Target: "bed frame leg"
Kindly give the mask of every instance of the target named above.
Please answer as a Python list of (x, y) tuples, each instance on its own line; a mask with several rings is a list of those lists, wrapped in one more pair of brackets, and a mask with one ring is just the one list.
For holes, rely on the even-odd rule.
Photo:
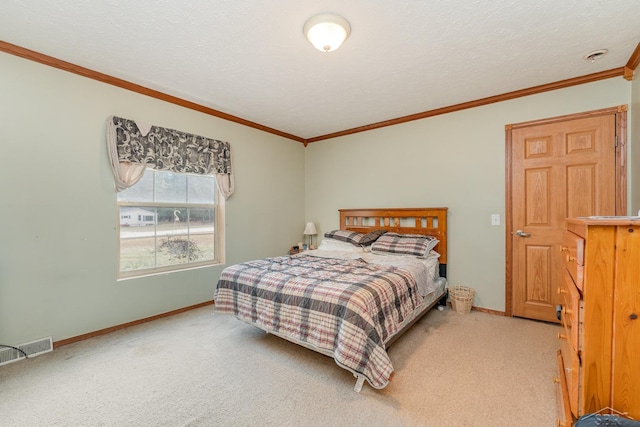
[(362, 376), (358, 375), (357, 377), (356, 375), (357, 380), (354, 389), (355, 392), (360, 393), (360, 392), (362, 389), (364, 382), (364, 376)]
[(438, 305), (444, 307), (448, 306), (447, 305), (448, 294), (448, 290), (447, 288), (444, 294), (440, 300), (439, 299)]

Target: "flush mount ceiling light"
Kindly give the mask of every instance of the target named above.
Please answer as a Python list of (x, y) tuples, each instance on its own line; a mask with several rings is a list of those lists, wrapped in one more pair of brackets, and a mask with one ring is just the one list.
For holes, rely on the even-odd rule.
[(608, 53), (608, 49), (601, 49), (590, 52), (582, 58), (584, 59), (593, 62)]
[(309, 19), (305, 24), (303, 30), (304, 34), (314, 47), (323, 52), (330, 52), (338, 49), (350, 33), (350, 23), (344, 18), (334, 14), (320, 14)]

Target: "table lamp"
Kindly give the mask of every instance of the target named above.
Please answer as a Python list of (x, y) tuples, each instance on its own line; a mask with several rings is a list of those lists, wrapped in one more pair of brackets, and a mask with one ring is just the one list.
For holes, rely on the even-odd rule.
[(307, 222), (305, 229), (303, 233), (306, 236), (310, 236), (309, 239), (309, 249), (315, 249), (315, 247), (313, 244), (313, 235), (317, 235), (317, 231), (314, 223), (312, 222)]

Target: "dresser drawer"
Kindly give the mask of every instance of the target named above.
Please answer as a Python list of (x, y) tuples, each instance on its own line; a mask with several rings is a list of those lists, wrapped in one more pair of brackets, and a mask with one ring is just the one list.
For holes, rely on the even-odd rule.
[(584, 279), (584, 247), (585, 249), (584, 239), (571, 232), (566, 231), (563, 236), (563, 243), (561, 249), (563, 253), (563, 260), (566, 267), (573, 279), (578, 289), (582, 292)]
[(556, 389), (558, 417), (556, 423), (557, 426), (566, 427), (572, 427), (573, 423), (573, 419), (570, 406), (569, 397), (563, 359), (561, 351), (558, 349), (557, 358), (557, 366), (558, 376), (553, 380), (556, 384)]
[(577, 353), (572, 349), (568, 340), (559, 332), (560, 344), (560, 348), (563, 362), (564, 374), (566, 379), (568, 399), (571, 411), (576, 418), (583, 414), (579, 414), (579, 389), (580, 361)]
[(580, 330), (579, 316), (580, 312), (580, 295), (567, 269), (563, 271), (563, 279), (561, 286), (557, 289), (561, 296), (562, 309), (561, 314), (561, 322), (565, 329), (566, 334), (572, 349), (577, 353), (580, 349), (580, 344), (579, 340)]

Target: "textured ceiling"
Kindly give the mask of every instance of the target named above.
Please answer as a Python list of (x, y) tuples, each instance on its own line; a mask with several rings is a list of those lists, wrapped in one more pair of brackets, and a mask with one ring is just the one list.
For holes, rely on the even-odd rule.
[[(0, 40), (206, 106), (227, 114), (306, 139), (499, 94), (625, 66), (640, 41), (640, 1), (636, 0), (332, 0), (318, 1), (282, 0), (138, 0), (134, 1), (104, 0), (2, 0), (0, 7)], [(351, 35), (339, 50), (327, 54), (314, 49), (301, 32), (307, 18), (326, 11), (342, 15), (351, 23)], [(606, 48), (610, 53), (593, 63), (582, 58), (589, 51)]]

